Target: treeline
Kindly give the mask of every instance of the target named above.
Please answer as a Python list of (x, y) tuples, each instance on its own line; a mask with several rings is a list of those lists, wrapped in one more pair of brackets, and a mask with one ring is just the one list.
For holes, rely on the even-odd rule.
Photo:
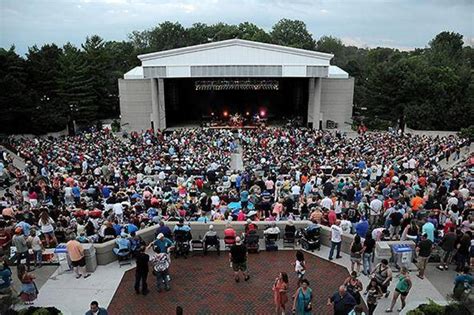
[(269, 33), (252, 23), (247, 22), (236, 25), (221, 23), (211, 25), (197, 23), (185, 29), (180, 23), (164, 22), (149, 30), (131, 32), (126, 41), (106, 41), (96, 35), (88, 37), (80, 48), (68, 43), (62, 47), (52, 44), (30, 47), (25, 57), (17, 55), (14, 48), (0, 50), (0, 133), (42, 133), (64, 129), (67, 123), (73, 118), (82, 125), (93, 125), (98, 119), (119, 117), (118, 80), (126, 72), (139, 64), (138, 54), (164, 50), (234, 38), (238, 38), (333, 53), (332, 63), (342, 68), (355, 78), (356, 83), (354, 101), (355, 113), (364, 117), (367, 125), (376, 127), (399, 123), (418, 129), (456, 130), (470, 125), (474, 119), (474, 92), (472, 66), (474, 62), (474, 50), (470, 47), (463, 47), (463, 35), (447, 32), (440, 33), (423, 49), (405, 52), (390, 48), (378, 48), (370, 49), (344, 45), (339, 39), (329, 36), (324, 36), (317, 40), (308, 31), (304, 22), (284, 19), (274, 25)]

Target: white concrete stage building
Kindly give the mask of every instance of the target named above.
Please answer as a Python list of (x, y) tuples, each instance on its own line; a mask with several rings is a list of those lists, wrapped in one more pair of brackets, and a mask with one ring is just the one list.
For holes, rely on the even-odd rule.
[[(231, 112), (257, 112), (261, 108), (265, 108), (269, 115), (289, 117), (299, 115), (309, 126), (326, 128), (328, 121), (335, 121), (341, 128), (351, 123), (353, 100), (354, 80), (343, 70), (330, 64), (333, 55), (325, 53), (238, 39), (222, 41), (140, 55), (141, 65), (127, 72), (119, 82), (121, 122), (124, 130), (164, 129), (178, 123), (180, 119), (187, 120), (198, 120), (210, 113), (219, 115), (225, 109)], [(227, 83), (231, 85), (223, 88)]]

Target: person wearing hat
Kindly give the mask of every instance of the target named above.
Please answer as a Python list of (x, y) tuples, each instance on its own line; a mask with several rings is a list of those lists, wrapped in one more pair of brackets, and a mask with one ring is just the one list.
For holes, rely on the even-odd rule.
[(163, 233), (159, 233), (155, 241), (150, 243), (147, 247), (147, 249), (153, 247), (154, 251), (158, 253), (168, 253), (173, 247), (173, 242), (169, 239), (165, 237)]
[(17, 264), (16, 262), (17, 268), (20, 264), (22, 259), (24, 258), (26, 259), (26, 263), (27, 271), (30, 271), (30, 260), (28, 250), (27, 238), (26, 237), (23, 233), (23, 229), (21, 227), (17, 226), (14, 232), (15, 234), (12, 239), (12, 245), (15, 246), (16, 250), (16, 256)]
[(244, 277), (244, 281), (248, 281), (250, 277), (249, 274), (247, 264), (248, 253), (247, 248), (243, 243), (240, 237), (237, 236), (235, 240), (235, 244), (231, 246), (229, 254), (229, 260), (230, 264), (234, 271), (234, 278), (236, 282), (240, 282), (240, 273), (241, 271)]

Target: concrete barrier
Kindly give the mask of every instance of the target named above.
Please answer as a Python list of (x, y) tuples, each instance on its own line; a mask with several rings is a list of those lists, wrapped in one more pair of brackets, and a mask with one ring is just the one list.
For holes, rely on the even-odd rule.
[[(226, 226), (226, 222), (213, 222), (209, 223), (191, 222), (192, 235), (193, 239), (201, 239), (209, 229), (209, 225), (212, 224), (219, 237), (223, 239)], [(115, 246), (115, 241), (113, 240), (103, 243), (95, 244), (97, 261), (98, 265), (106, 265), (116, 260), (117, 258), (112, 250)], [(155, 237), (155, 232), (159, 225), (156, 226), (148, 227), (137, 232), (137, 235), (141, 236), (147, 243), (153, 241)], [(350, 235), (342, 234), (342, 240), (341, 251), (350, 255), (350, 245), (354, 239), (354, 235)], [(329, 247), (331, 245), (330, 236), (330, 228), (326, 226), (321, 226), (321, 244)], [(232, 225), (238, 235), (244, 233), (246, 222), (232, 222)], [(261, 238), (263, 238), (263, 232), (266, 226), (270, 224), (269, 222), (254, 222), (258, 228), (258, 233)], [(297, 230), (307, 227), (311, 221), (295, 221), (294, 224)], [(276, 222), (276, 224), (280, 230), (280, 238), (282, 238), (286, 224), (286, 221)], [(172, 231), (177, 222), (166, 222), (166, 224)]]

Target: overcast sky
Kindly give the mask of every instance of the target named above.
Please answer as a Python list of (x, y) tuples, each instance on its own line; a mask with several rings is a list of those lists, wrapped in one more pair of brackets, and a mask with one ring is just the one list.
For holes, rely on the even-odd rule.
[(13, 43), (20, 54), (24, 54), (29, 46), (53, 42), (61, 45), (69, 41), (77, 45), (83, 42), (88, 35), (97, 34), (108, 40), (124, 40), (131, 31), (148, 29), (165, 20), (177, 21), (187, 27), (196, 22), (215, 23), (220, 21), (235, 24), (245, 21), (253, 22), (267, 30), (281, 18), (286, 18), (303, 20), (316, 39), (323, 35), (331, 35), (339, 37), (347, 44), (372, 47), (385, 46), (407, 49), (424, 46), (438, 33), (445, 30), (458, 32), (464, 35), (464, 41), (472, 45), (474, 41), (474, 0), (200, 0), (196, 1), (186, 0), (0, 0), (0, 47), (7, 48)]

